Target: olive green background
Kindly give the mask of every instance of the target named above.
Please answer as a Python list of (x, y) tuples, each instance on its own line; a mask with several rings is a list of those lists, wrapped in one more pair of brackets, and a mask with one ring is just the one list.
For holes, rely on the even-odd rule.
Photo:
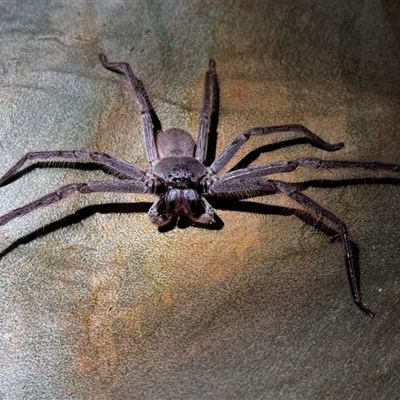
[[(226, 225), (220, 232), (192, 227), (160, 233), (145, 214), (152, 196), (104, 194), (74, 195), (58, 204), (17, 219), (0, 228), (0, 399), (395, 399), (400, 390), (400, 282), (399, 275), (400, 189), (398, 184), (362, 185), (339, 184), (336, 188), (311, 187), (304, 192), (344, 220), (360, 250), (361, 285), (364, 301), (378, 314), (373, 321), (355, 307), (350, 296), (340, 245), (295, 217), (278, 214), (297, 206), (282, 196), (253, 199), (259, 203), (277, 206), (260, 208), (263, 213), (218, 212)], [(217, 1), (1, 2), (0, 7), (0, 175), (28, 151), (89, 148), (109, 153), (147, 168), (138, 108), (117, 75), (105, 70), (97, 59), (101, 50), (113, 61), (127, 61), (143, 81), (164, 127), (180, 127), (196, 134), (205, 72), (210, 56), (216, 59), (221, 91), (221, 108), (217, 151), (221, 151), (235, 136), (251, 127), (300, 122), (329, 142), (345, 141), (345, 149), (329, 154), (305, 144), (262, 154), (254, 164), (309, 156), (330, 159), (399, 162), (400, 4), (397, 0), (263, 1)], [(0, 190), (1, 214), (52, 191), (60, 185), (105, 177), (102, 172), (39, 167)], [(383, 173), (301, 170), (278, 177), (295, 182), (317, 179), (340, 180), (345, 178), (389, 176)], [(297, 135), (278, 134), (273, 137), (254, 139), (243, 148), (236, 161), (252, 149)]]

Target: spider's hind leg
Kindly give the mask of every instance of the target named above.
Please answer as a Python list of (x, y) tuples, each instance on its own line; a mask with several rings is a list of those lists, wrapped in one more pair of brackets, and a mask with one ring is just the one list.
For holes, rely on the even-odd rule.
[(299, 191), (295, 186), (285, 182), (273, 180), (275, 181), (270, 181), (278, 190), (298, 203), (314, 214), (325, 223), (337, 231), (342, 243), (343, 249), (344, 251), (345, 263), (353, 299), (357, 306), (373, 319), (375, 314), (362, 302), (359, 288), (352, 249), (346, 225), (338, 218), (333, 214), (321, 206)]
[(211, 184), (209, 190), (210, 194), (224, 197), (233, 196), (237, 196), (243, 193), (247, 193), (251, 197), (261, 195), (275, 194), (276, 192), (280, 192), (286, 195), (298, 203), (314, 215), (326, 226), (330, 228), (337, 233), (342, 243), (345, 259), (345, 263), (353, 299), (358, 307), (371, 317), (374, 317), (374, 313), (362, 302), (358, 282), (356, 271), (356, 264), (354, 257), (352, 243), (349, 238), (346, 225), (338, 218), (333, 214), (321, 206), (299, 191), (297, 187), (291, 184), (276, 180), (254, 177), (249, 177), (244, 180), (239, 177), (230, 179), (228, 173)]

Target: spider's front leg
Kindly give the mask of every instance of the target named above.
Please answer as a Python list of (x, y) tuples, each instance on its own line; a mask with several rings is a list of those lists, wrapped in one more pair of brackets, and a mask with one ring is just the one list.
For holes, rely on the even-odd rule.
[(126, 179), (130, 179), (134, 178), (138, 179), (144, 176), (145, 172), (137, 166), (116, 157), (111, 156), (107, 154), (87, 149), (83, 149), (79, 150), (51, 151), (32, 152), (28, 153), (24, 156), (8, 171), (5, 174), (0, 180), (0, 187), (7, 183), (28, 161), (33, 161), (62, 160), (80, 160), (86, 158), (90, 158), (92, 163), (94, 162), (102, 166)]
[(200, 117), (198, 133), (195, 156), (196, 159), (203, 163), (207, 163), (207, 154), (211, 120), (213, 115), (218, 115), (219, 110), (219, 89), (217, 77), (215, 60), (211, 59), (209, 61), (209, 68), (205, 76), (204, 86), (203, 107)]
[(210, 184), (208, 190), (210, 195), (227, 196), (239, 197), (242, 193), (246, 193), (250, 195), (257, 196), (280, 192), (286, 195), (298, 203), (309, 211), (324, 223), (334, 229), (338, 234), (341, 240), (344, 251), (345, 263), (353, 299), (357, 306), (365, 312), (369, 317), (374, 317), (374, 313), (362, 302), (358, 283), (350, 241), (346, 225), (338, 218), (333, 214), (302, 193), (293, 185), (285, 182), (257, 177), (248, 178), (240, 177), (224, 180), (225, 175)]
[(161, 124), (145, 90), (143, 83), (134, 74), (129, 64), (125, 62), (109, 62), (107, 58), (104, 54), (100, 53), (99, 56), (100, 61), (105, 68), (113, 72), (124, 75), (131, 87), (136, 97), (136, 99), (141, 111), (143, 129), (145, 141), (147, 156), (149, 163), (153, 166), (158, 161), (158, 157), (156, 145), (156, 137), (158, 133), (162, 131)]

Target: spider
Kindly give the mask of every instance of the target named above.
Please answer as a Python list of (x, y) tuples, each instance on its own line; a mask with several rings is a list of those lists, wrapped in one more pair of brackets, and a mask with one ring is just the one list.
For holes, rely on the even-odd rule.
[(99, 54), (100, 61), (106, 69), (124, 76), (135, 96), (141, 112), (142, 125), (149, 167), (146, 171), (136, 165), (108, 154), (87, 149), (74, 150), (30, 152), (20, 159), (0, 180), (0, 187), (18, 178), (24, 164), (30, 161), (45, 163), (50, 161), (81, 160), (86, 159), (114, 175), (116, 179), (68, 184), (43, 197), (0, 217), (0, 225), (4, 225), (13, 219), (27, 214), (37, 209), (60, 201), (75, 192), (86, 194), (96, 192), (116, 192), (150, 194), (158, 196), (147, 212), (151, 221), (160, 228), (175, 223), (181, 218), (190, 220), (192, 224), (209, 225), (217, 222), (218, 218), (211, 204), (213, 199), (233, 197), (239, 199), (282, 193), (292, 199), (333, 230), (343, 246), (345, 263), (353, 299), (357, 306), (372, 318), (375, 314), (362, 302), (356, 274), (354, 258), (346, 225), (340, 219), (305, 195), (295, 185), (279, 180), (266, 178), (268, 175), (293, 171), (299, 167), (315, 169), (351, 169), (400, 171), (400, 165), (375, 162), (337, 161), (326, 161), (315, 158), (301, 158), (291, 161), (279, 161), (257, 166), (235, 167), (225, 174), (219, 173), (235, 155), (245, 142), (253, 137), (286, 132), (300, 133), (308, 143), (326, 151), (337, 151), (344, 147), (343, 143), (329, 144), (304, 126), (296, 124), (261, 127), (255, 127), (239, 135), (216, 157), (209, 161), (208, 157), (211, 132), (210, 125), (213, 119), (218, 114), (219, 92), (215, 61), (210, 58), (208, 69), (205, 75), (203, 105), (199, 120), (197, 143), (187, 131), (177, 128), (163, 130), (142, 83), (134, 74), (129, 64), (124, 62), (109, 62), (105, 54)]

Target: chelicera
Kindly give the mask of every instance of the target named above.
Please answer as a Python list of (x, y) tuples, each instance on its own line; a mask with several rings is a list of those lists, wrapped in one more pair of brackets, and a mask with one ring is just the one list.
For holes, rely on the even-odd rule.
[(134, 93), (141, 112), (142, 124), (149, 168), (145, 170), (136, 165), (113, 156), (88, 149), (75, 150), (30, 152), (20, 159), (0, 180), (0, 187), (17, 179), (22, 167), (29, 161), (46, 162), (52, 161), (83, 160), (99, 165), (114, 175), (115, 179), (70, 184), (59, 188), (51, 193), (22, 207), (16, 209), (0, 217), (0, 225), (4, 225), (13, 219), (27, 214), (39, 208), (58, 202), (74, 192), (85, 194), (96, 192), (116, 192), (150, 194), (158, 197), (148, 211), (149, 219), (160, 228), (176, 223), (180, 218), (188, 219), (194, 223), (206, 226), (215, 223), (218, 218), (211, 203), (214, 198), (232, 198), (241, 199), (274, 194), (280, 192), (292, 199), (337, 233), (337, 238), (341, 241), (344, 251), (344, 257), (353, 298), (356, 304), (370, 317), (374, 316), (373, 312), (362, 302), (357, 280), (351, 244), (346, 225), (333, 214), (302, 193), (296, 185), (275, 179), (267, 179), (268, 175), (291, 172), (300, 167), (315, 169), (348, 169), (400, 171), (400, 165), (377, 162), (339, 161), (326, 161), (315, 158), (301, 158), (290, 161), (280, 161), (257, 166), (236, 167), (225, 173), (220, 172), (248, 140), (255, 136), (262, 136), (274, 133), (297, 132), (310, 144), (326, 151), (337, 151), (344, 147), (343, 143), (329, 144), (302, 125), (284, 125), (253, 128), (239, 135), (213, 160), (208, 160), (208, 148), (211, 118), (218, 114), (219, 93), (215, 61), (211, 59), (205, 76), (203, 104), (199, 122), (197, 141), (186, 131), (178, 128), (163, 130), (142, 83), (134, 74), (129, 64), (124, 62), (110, 62), (103, 53), (98, 57), (105, 68), (124, 76)]

